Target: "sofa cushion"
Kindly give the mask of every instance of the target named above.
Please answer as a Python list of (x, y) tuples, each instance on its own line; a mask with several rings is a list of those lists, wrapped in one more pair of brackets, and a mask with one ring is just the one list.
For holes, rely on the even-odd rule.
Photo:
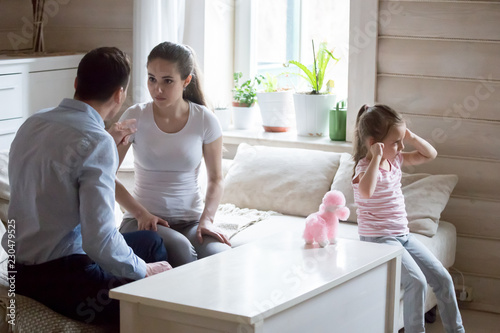
[(330, 188), (331, 183), (339, 165), (341, 154), (329, 152), (292, 148), (281, 148), (261, 146), (253, 146), (243, 143), (238, 146), (237, 152), (225, 178), (225, 185), (224, 194), (221, 203), (231, 203), (239, 207), (251, 208), (266, 211), (270, 210), (279, 212), (283, 214), (299, 216), (306, 216), (317, 211), (324, 195)]
[[(436, 234), (436, 232), (440, 217), (458, 180), (458, 176), (454, 175), (407, 174), (403, 172), (402, 181), (402, 189), (405, 199), (405, 203), (410, 231), (431, 237)], [(356, 212), (357, 206), (354, 201), (354, 195), (351, 183), (351, 179), (353, 174), (354, 162), (350, 154), (342, 153), (341, 162), (332, 184), (331, 189), (335, 189), (343, 192), (346, 198), (346, 205), (351, 211), (348, 221), (353, 222), (357, 222), (357, 216)]]

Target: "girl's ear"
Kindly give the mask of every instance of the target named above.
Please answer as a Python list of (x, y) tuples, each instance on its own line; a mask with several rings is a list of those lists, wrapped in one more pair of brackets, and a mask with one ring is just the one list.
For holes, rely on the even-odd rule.
[(371, 147), (375, 142), (376, 144), (376, 139), (375, 141), (374, 137), (370, 137), (367, 139), (368, 147)]

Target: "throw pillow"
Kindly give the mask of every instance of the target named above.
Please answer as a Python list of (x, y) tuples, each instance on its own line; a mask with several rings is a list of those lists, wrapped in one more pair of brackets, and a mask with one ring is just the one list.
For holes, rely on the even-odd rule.
[(450, 195), (458, 181), (458, 175), (432, 175), (420, 173), (421, 174), (403, 174), (402, 179), (402, 189), (405, 199), (405, 203), (410, 231), (431, 237), (436, 233), (441, 213), (447, 205)]
[(348, 207), (350, 211), (349, 217), (347, 221), (357, 223), (357, 206), (354, 201), (354, 194), (351, 182), (352, 177), (353, 173), (354, 162), (351, 154), (346, 153), (342, 153), (339, 167), (331, 186), (331, 190), (337, 190), (341, 191), (344, 195), (346, 199), (346, 207)]
[[(431, 237), (436, 233), (441, 213), (444, 209), (454, 188), (458, 181), (458, 176), (452, 175), (409, 174), (403, 173), (401, 182), (409, 224), (409, 228), (411, 232), (425, 235)], [(354, 201), (354, 195), (351, 183), (351, 179), (353, 174), (354, 161), (350, 154), (344, 153), (342, 156), (340, 165), (331, 187), (331, 189), (335, 189), (343, 192), (346, 198), (346, 205), (351, 211), (348, 221), (353, 222), (357, 222), (357, 216), (356, 212), (357, 206)]]
[(247, 208), (265, 211), (275, 211), (286, 215), (305, 216), (317, 211), (324, 195), (329, 189), (340, 162), (341, 153), (336, 153), (294, 148), (281, 148), (261, 146), (252, 146), (241, 143), (226, 176), (224, 193), (221, 203), (231, 203), (241, 208)]

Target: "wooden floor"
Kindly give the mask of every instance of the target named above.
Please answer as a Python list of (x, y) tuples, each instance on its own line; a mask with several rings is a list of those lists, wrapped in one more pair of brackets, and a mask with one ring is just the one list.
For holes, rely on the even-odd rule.
[[(470, 310), (461, 310), (461, 312), (465, 330), (468, 333), (496, 333), (500, 332), (500, 314), (489, 313)], [(426, 333), (445, 333), (445, 331), (440, 320), (439, 315), (435, 323), (429, 324), (428, 322), (426, 325)], [(404, 333), (404, 330), (399, 331)]]

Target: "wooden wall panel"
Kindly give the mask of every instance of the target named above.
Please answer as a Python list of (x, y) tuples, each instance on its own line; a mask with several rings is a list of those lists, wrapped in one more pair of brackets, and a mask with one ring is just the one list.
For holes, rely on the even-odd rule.
[(495, 80), (500, 80), (500, 66), (498, 66), (498, 56), (500, 52), (500, 42), (484, 42), (461, 40), (418, 39), (390, 37), (380, 37), (379, 41), (378, 68), (379, 73), (403, 74), (410, 75), (481, 79), (488, 78)]
[(441, 220), (450, 221), (455, 225), (458, 234), (462, 236), (467, 235), (474, 237), (482, 237), (500, 240), (500, 202), (494, 201), (477, 200), (468, 198), (452, 197), (449, 201), (441, 216)]
[(82, 28), (55, 28), (46, 30), (46, 47), (48, 51), (63, 51), (70, 50), (82, 52), (86, 52), (94, 48), (104, 46), (114, 46), (119, 48), (131, 55), (133, 50), (133, 34), (132, 29), (104, 29)]
[(500, 17), (499, 2), (461, 2), (455, 2), (451, 4), (444, 2), (424, 2), (418, 1), (403, 3), (398, 6), (398, 10), (390, 10), (394, 5), (394, 1), (380, 1), (379, 35), (426, 37), (453, 38), (468, 39), (497, 40), (500, 35)]
[(433, 174), (456, 174), (460, 177), (453, 194), (458, 196), (467, 197), (478, 200), (483, 199), (494, 201), (500, 201), (500, 162), (462, 158), (457, 158), (442, 156), (438, 156), (435, 161), (414, 167), (408, 168), (403, 168), (408, 172), (421, 172)]
[(500, 150), (493, 147), (500, 147), (500, 122), (492, 122), (459, 118), (433, 117), (403, 114), (408, 127), (427, 140), (436, 148), (439, 154), (450, 156), (460, 156), (470, 158), (476, 158), (500, 160)]
[(389, 105), (400, 112), (427, 115), (492, 120), (500, 121), (500, 82), (485, 80), (465, 80), (419, 77), (411, 77), (388, 75), (378, 75), (377, 102)]
[[(459, 302), (460, 309), (467, 309), (500, 313), (500, 307), (498, 304), (498, 300), (500, 297), (500, 279), (496, 278), (475, 276), (474, 275), (464, 274), (465, 284), (460, 275), (452, 269), (450, 272), (453, 277), (456, 284), (464, 284), (467, 286), (473, 286), (472, 294), (473, 300), (472, 302)], [(481, 327), (479, 322), (477, 327)]]
[(106, 28), (110, 29), (123, 28), (132, 29), (133, 23), (133, 0), (72, 0), (67, 4), (62, 4), (48, 12), (49, 18), (48, 27), (79, 27)]
[(33, 29), (31, 23), (33, 21), (32, 16), (32, 9), (30, 1), (9, 0), (0, 0), (0, 50), (19, 50), (32, 47), (31, 37), (33, 33)]
[[(105, 1), (95, 0), (55, 0), (46, 3), (46, 21), (45, 36), (46, 50), (50, 52), (71, 51), (86, 51), (102, 45), (113, 45), (119, 47), (128, 53), (132, 55), (133, 0), (109, 0)], [(31, 38), (29, 34), (31, 27), (25, 21), (32, 21), (31, 14), (31, 2), (16, 0), (0, 0), (0, 50), (10, 50), (31, 47)], [(19, 35), (25, 42), (14, 46), (7, 37), (9, 32), (13, 32)]]
[(490, 277), (500, 278), (500, 251), (500, 241), (496, 240), (490, 240), (459, 236), (457, 239), (457, 249), (454, 267), (465, 273), (473, 273), (477, 275), (482, 275)]
[(447, 206), (442, 215), (442, 219), (456, 224), (458, 235), (456, 267), (465, 273), (465, 284), (472, 287), (476, 296), (472, 302), (460, 303), (460, 307), (500, 313), (500, 186), (500, 111), (500, 67), (498, 61), (500, 44), (500, 1), (412, 0), (370, 0), (379, 2), (376, 100), (380, 103), (387, 104), (402, 112), (411, 123), (410, 127), (417, 133), (432, 140), (434, 131), (441, 128), (447, 136), (443, 139), (433, 140), (440, 154), (434, 162), (404, 170), (410, 172), (425, 172), (433, 174), (453, 173), (459, 175), (459, 181)]
[[(0, 25), (2, 29), (6, 29), (14, 27), (21, 28), (27, 18), (31, 22), (32, 20), (32, 8), (31, 1), (7, 0), (0, 0)], [(23, 19), (24, 16), (26, 19)]]

